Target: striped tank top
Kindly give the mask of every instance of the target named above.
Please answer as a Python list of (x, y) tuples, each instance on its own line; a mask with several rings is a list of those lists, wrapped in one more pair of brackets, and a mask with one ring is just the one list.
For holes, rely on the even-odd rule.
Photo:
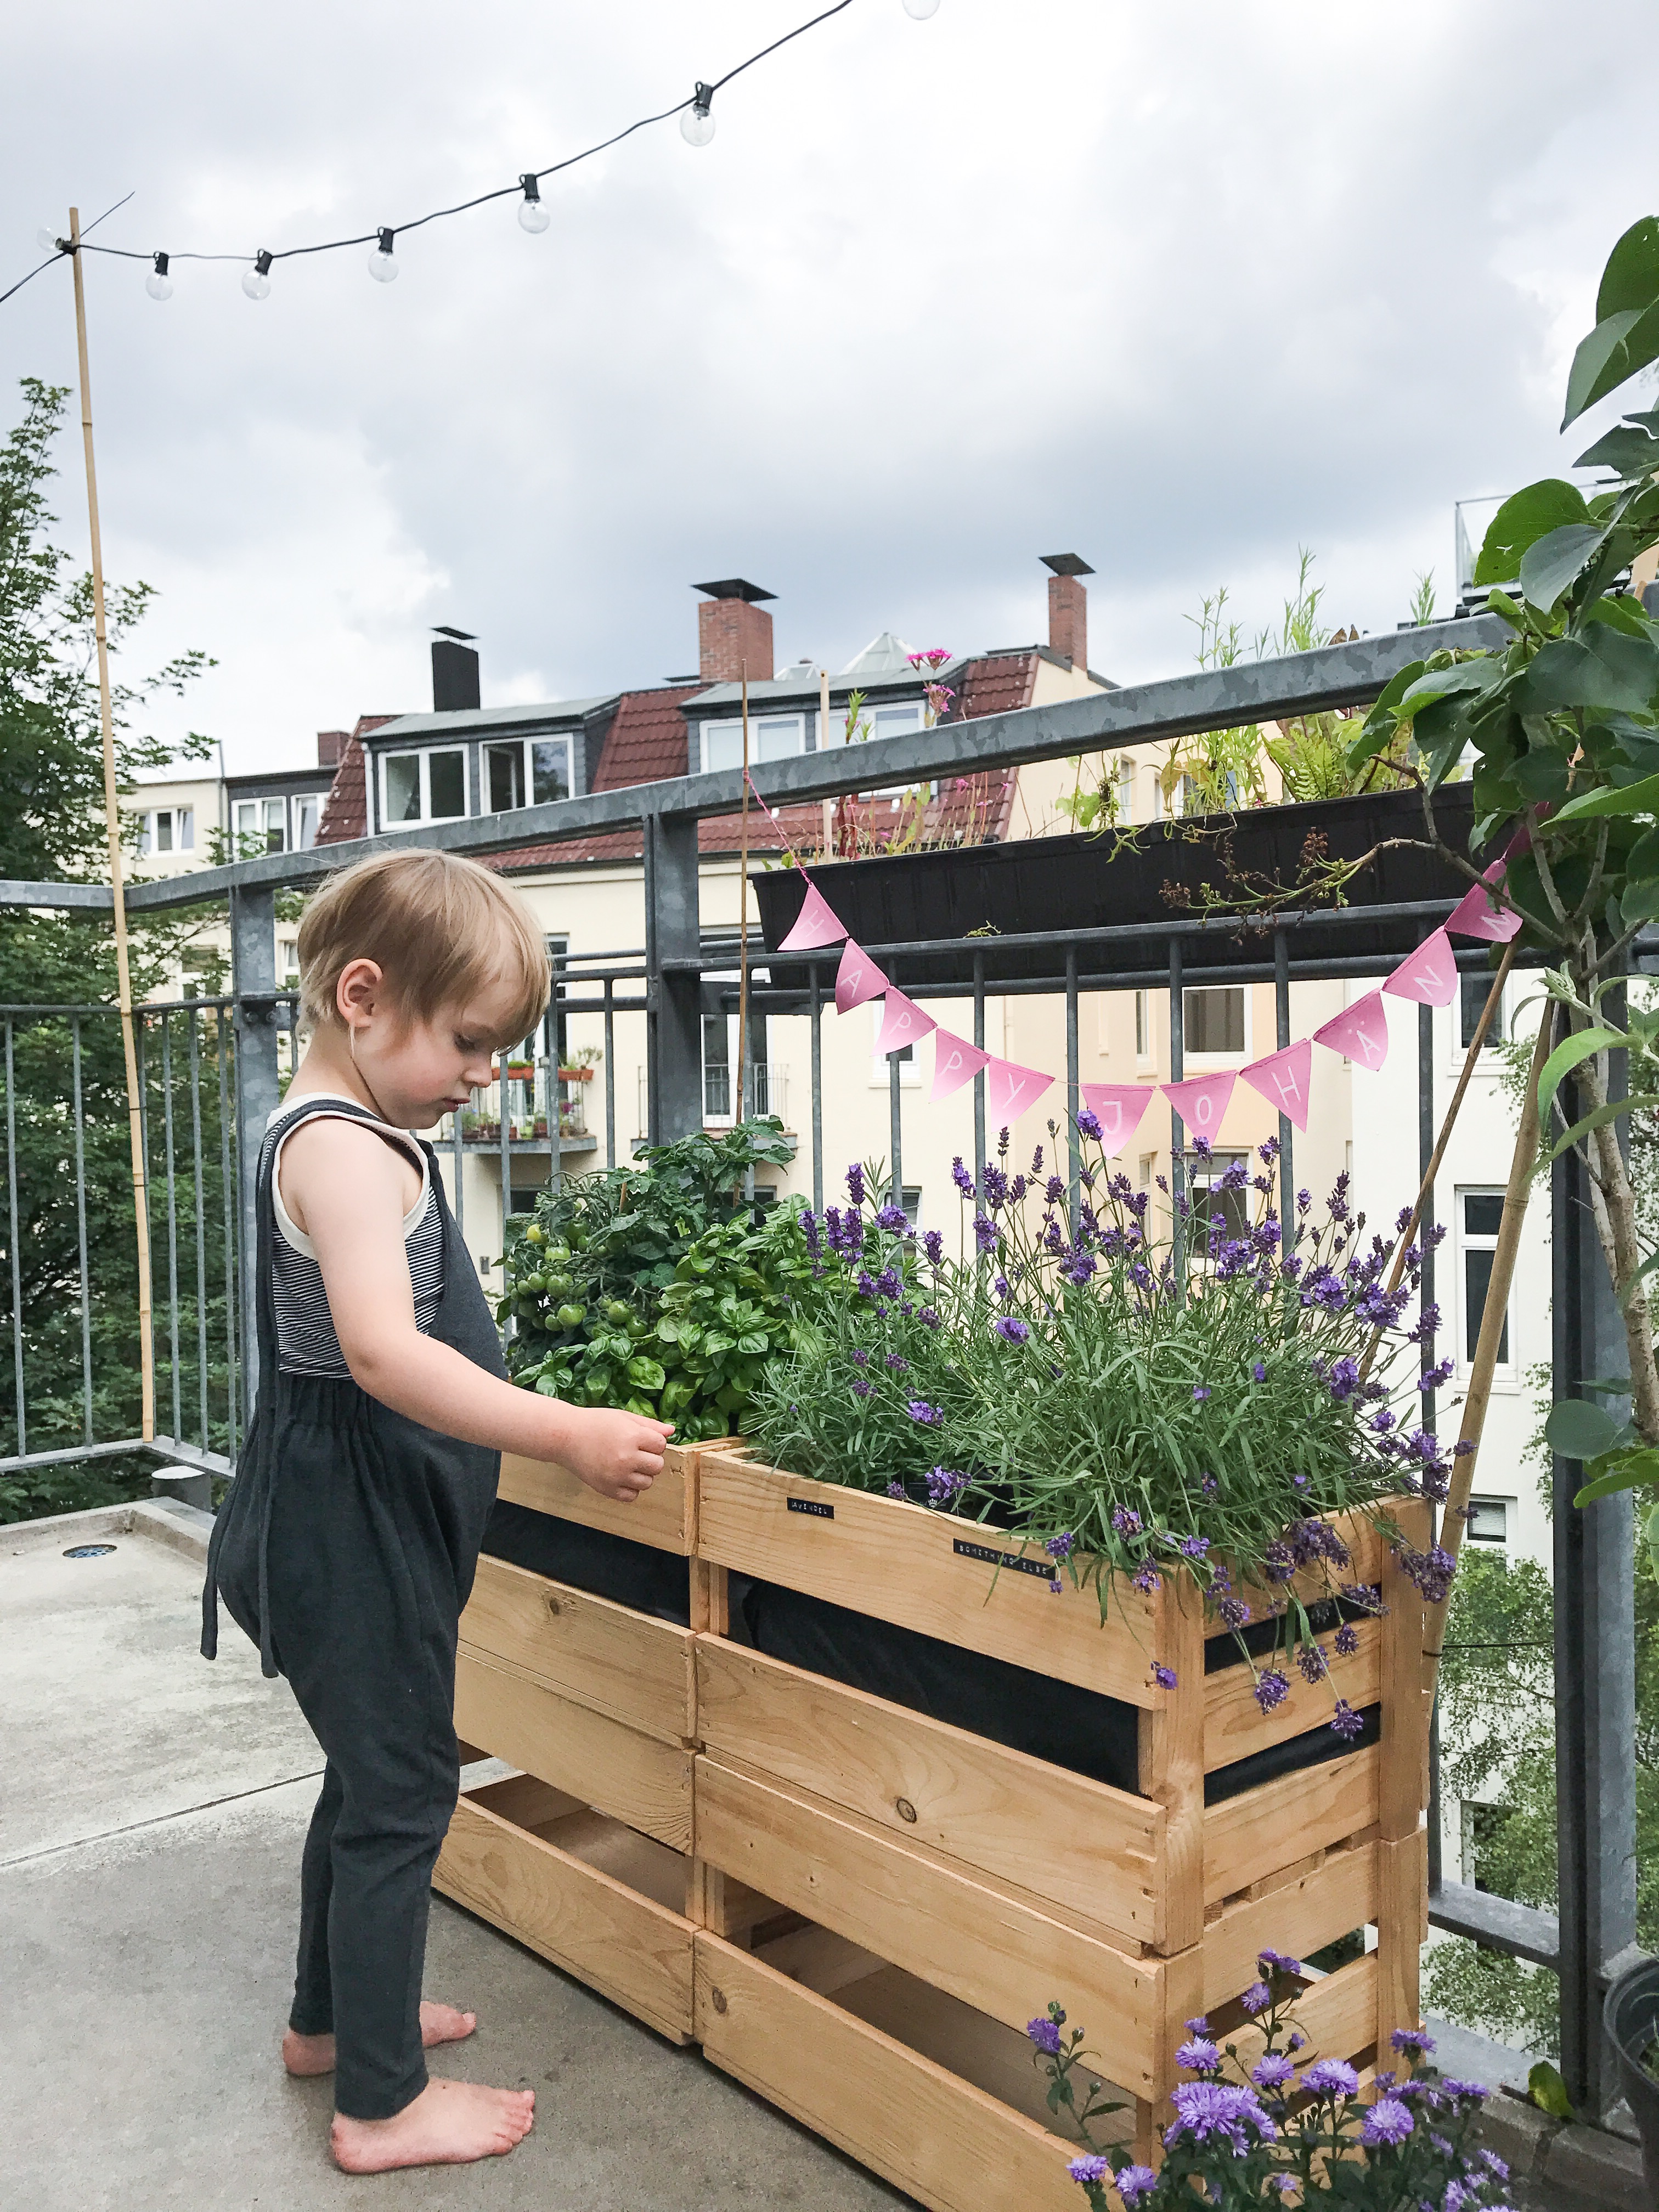
[[(280, 1370), (289, 1375), (349, 1379), (350, 1371), (338, 1342), (312, 1239), (294, 1224), (283, 1206), (278, 1178), (283, 1146), (301, 1119), (328, 1115), (325, 1098), (337, 1094), (311, 1093), (283, 1103), (268, 1118), (263, 1146), (268, 1160), (273, 1212), (273, 1287)], [(405, 1149), (421, 1173), (421, 1191), (402, 1223), (417, 1329), (429, 1334), (436, 1317), (443, 1291), (443, 1226), (440, 1208), (434, 1201), (427, 1155), (411, 1135), (372, 1119), (363, 1124)], [(329, 1117), (364, 1120), (361, 1112)]]

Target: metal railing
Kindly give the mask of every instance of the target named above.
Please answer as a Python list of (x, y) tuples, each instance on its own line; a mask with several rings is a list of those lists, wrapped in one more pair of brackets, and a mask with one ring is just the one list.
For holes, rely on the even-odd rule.
[[(642, 1131), (658, 1142), (702, 1126), (709, 1106), (702, 1020), (735, 1010), (735, 947), (704, 939), (699, 920), (699, 820), (739, 811), (743, 777), (733, 769), (628, 788), (132, 886), (127, 905), (136, 915), (217, 896), (228, 898), (236, 986), (229, 1000), (210, 1002), (232, 1110), (219, 1123), (223, 1253), (240, 1297), (225, 1291), (226, 1340), (240, 1351), (240, 1381), (222, 1395), (228, 1437), (258, 1372), (245, 1322), (251, 1248), (250, 1143), (279, 1093), (278, 1041), (288, 1024), (273, 972), (275, 893), (303, 887), (364, 854), (410, 842), (480, 855), (633, 828), (640, 836), (646, 945), (638, 951), (560, 955), (541, 1064), (554, 1062), (555, 1021), (577, 1012), (604, 1017), (604, 1158), (617, 1160), (615, 1013), (642, 1012), (646, 1030)], [(1431, 1818), (1431, 1919), (1436, 1926), (1553, 1969), (1561, 1978), (1562, 2075), (1581, 2107), (1603, 2109), (1616, 2092), (1600, 2027), (1600, 1992), (1634, 1944), (1633, 1633), (1630, 1513), (1622, 1498), (1574, 1510), (1581, 1468), (1554, 1462), (1559, 1909), (1550, 1915), (1445, 1879)], [(1492, 617), (1348, 641), (1318, 651), (1079, 697), (757, 766), (754, 785), (773, 807), (1370, 702), (1402, 665), (1438, 648), (1500, 646), (1507, 635)], [(983, 1044), (987, 997), (1053, 994), (1066, 1003), (1066, 1104), (1074, 1116), (1079, 1098), (1079, 956), (1109, 952), (1109, 975), (1089, 970), (1088, 991), (1168, 988), (1172, 1080), (1182, 1076), (1184, 990), (1211, 981), (1273, 982), (1279, 1044), (1290, 1042), (1289, 985), (1304, 977), (1376, 974), (1392, 962), (1297, 957), (1295, 916), (1285, 916), (1249, 964), (1215, 960), (1213, 926), (1190, 919), (1055, 933), (1041, 940), (1052, 957), (1041, 975), (1004, 975), (1008, 940), (975, 941), (969, 974), (926, 986), (927, 996), (971, 1000), (973, 1041)], [(1565, 1395), (1584, 1374), (1618, 1374), (1623, 1338), (1591, 1232), (1582, 1175), (1571, 1154), (1556, 1164), (1551, 1200), (1555, 1391)], [(183, 1230), (197, 1188), (196, 1122), (183, 1153), (177, 1102), (163, 1137), (170, 1162), (166, 1357), (174, 1404), (210, 1436), (216, 1401), (202, 1414), (200, 1255)], [(751, 1007), (806, 1017), (810, 1051), (807, 1145), (815, 1205), (823, 1200), (822, 1012), (832, 997), (834, 953), (794, 957), (805, 987), (786, 992), (762, 974), (751, 983)], [(28, 1206), (19, 1183), (12, 1030), (6, 1030), (10, 1270), (20, 1414), (27, 1346), (18, 1231)], [(106, 885), (0, 884), (0, 904), (108, 913)], [(1422, 1009), (1418, 1034), (1419, 1159), (1425, 1170), (1434, 1136), (1433, 1025)], [(941, 941), (866, 946), (901, 983), (907, 961), (961, 948)], [(890, 1069), (890, 1174), (902, 1188), (903, 1101), (896, 1061)], [(520, 1139), (511, 1113), (496, 1123), (504, 1202)], [(1379, 919), (1382, 909), (1358, 907), (1321, 918), (1328, 933)], [(146, 1068), (190, 1045), (161, 1030), (146, 1045)], [(987, 1139), (983, 1078), (975, 1079), (975, 1148), (982, 1169)], [(1399, 921), (1443, 920), (1449, 902), (1391, 910)], [(1292, 1189), (1293, 1132), (1280, 1121), (1285, 1193)], [(562, 1175), (562, 1149), (543, 1139), (547, 1179)], [(458, 1193), (467, 1140), (452, 1130)], [(46, 1010), (19, 1009), (8, 1020), (33, 1024)], [(1172, 1118), (1171, 1152), (1179, 1163), (1184, 1132)], [(202, 1189), (212, 1182), (204, 1122)], [(67, 1009), (86, 1023), (107, 1009)]]

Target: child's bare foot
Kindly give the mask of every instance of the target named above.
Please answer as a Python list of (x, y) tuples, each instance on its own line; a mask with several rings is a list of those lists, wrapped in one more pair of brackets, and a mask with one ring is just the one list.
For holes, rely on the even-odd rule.
[(507, 2154), (528, 2133), (533, 2123), (534, 2092), (507, 2090), (434, 2078), (407, 2107), (390, 2119), (365, 2121), (335, 2114), (330, 2147), (337, 2164), (344, 2171), (366, 2173), (418, 2166), (462, 2163)]
[[(290, 2075), (304, 2079), (331, 2073), (336, 2063), (334, 2034), (302, 2035), (289, 2028), (284, 2034), (282, 2048), (283, 2064)], [(465, 2039), (475, 2031), (477, 2015), (441, 2002), (422, 2002), (420, 2009), (422, 2046), (428, 2048), (451, 2041)]]

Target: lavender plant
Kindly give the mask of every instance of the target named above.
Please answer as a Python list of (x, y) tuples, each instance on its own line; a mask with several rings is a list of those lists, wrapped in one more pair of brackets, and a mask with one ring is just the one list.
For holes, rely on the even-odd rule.
[[(1116, 1577), (1149, 1591), (1172, 1571), (1194, 1580), (1223, 1626), (1242, 1632), (1255, 1610), (1283, 1616), (1286, 1645), (1310, 1680), (1323, 1679), (1328, 1654), (1291, 1578), (1315, 1565), (1352, 1610), (1375, 1608), (1377, 1594), (1342, 1579), (1350, 1555), (1324, 1516), (1359, 1511), (1377, 1520), (1426, 1594), (1444, 1593), (1446, 1554), (1406, 1551), (1382, 1501), (1403, 1492), (1445, 1498), (1450, 1462), (1410, 1410), (1419, 1389), (1447, 1379), (1449, 1363), (1419, 1376), (1417, 1346), (1431, 1341), (1439, 1316), (1431, 1305), (1407, 1320), (1421, 1279), (1421, 1247), (1406, 1253), (1400, 1288), (1387, 1287), (1395, 1242), (1365, 1233), (1341, 1176), (1319, 1218), (1305, 1190), (1288, 1231), (1273, 1209), (1278, 1145), (1262, 1145), (1255, 1174), (1241, 1163), (1212, 1176), (1206, 1145), (1195, 1146), (1196, 1194), (1174, 1201), (1181, 1238), (1159, 1241), (1147, 1201), (1107, 1158), (1095, 1117), (1083, 1114), (1082, 1203), (1071, 1220), (1066, 1187), (1038, 1146), (1028, 1170), (1009, 1172), (1007, 1131), (979, 1187), (958, 1159), (954, 1176), (971, 1212), (972, 1249), (950, 1257), (937, 1231), (916, 1239), (899, 1207), (877, 1204), (863, 1169), (848, 1170), (848, 1205), (803, 1218), (811, 1277), (796, 1299), (793, 1352), (772, 1364), (753, 1400), (745, 1428), (776, 1465), (996, 1522), (1048, 1557), (1057, 1591), (1066, 1579), (1096, 1590), (1103, 1619)], [(1276, 1664), (1257, 1670), (1257, 1696), (1267, 1709), (1287, 1693), (1289, 1674)], [(1336, 1726), (1357, 1734), (1358, 1717), (1339, 1706)], [(1346, 1618), (1334, 1631), (1340, 1652), (1355, 1632)]]
[(1171, 2212), (1201, 2201), (1216, 2212), (1246, 2212), (1246, 2208), (1329, 2203), (1370, 2212), (1509, 2212), (1505, 2162), (1472, 2140), (1486, 2090), (1480, 2083), (1443, 2078), (1425, 2063), (1435, 2045), (1419, 2031), (1395, 2031), (1391, 2041), (1399, 2066), (1376, 2075), (1374, 2100), (1363, 2100), (1357, 2071), (1344, 2061), (1303, 2058), (1308, 2042), (1293, 2016), (1304, 1970), (1297, 1960), (1267, 1950), (1258, 1960), (1260, 1978), (1231, 2007), (1250, 2034), (1244, 2056), (1235, 2041), (1223, 2045), (1205, 2017), (1190, 2021), (1176, 2059), (1192, 2076), (1171, 2093), (1176, 2117), (1164, 2130), (1161, 2169), (1139, 2163), (1125, 2143), (1097, 2141), (1101, 2121), (1119, 2110), (1091, 2073), (1081, 2027), (1066, 2031), (1066, 2014), (1054, 2002), (1027, 2027), (1037, 2063), (1048, 2078), (1048, 2109), (1066, 2118), (1087, 2148), (1068, 2166), (1093, 2212), (1116, 2212), (1113, 2199), (1130, 2212)]

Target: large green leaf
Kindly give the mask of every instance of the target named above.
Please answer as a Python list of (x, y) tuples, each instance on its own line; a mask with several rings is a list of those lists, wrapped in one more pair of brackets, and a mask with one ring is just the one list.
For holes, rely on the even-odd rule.
[(1649, 216), (1639, 219), (1617, 240), (1609, 255), (1598, 289), (1596, 315), (1598, 323), (1624, 310), (1645, 309), (1659, 301), (1659, 216)]
[(1597, 1025), (1574, 1033), (1550, 1054), (1539, 1077), (1538, 1102), (1540, 1121), (1547, 1121), (1555, 1095), (1566, 1073), (1598, 1051), (1624, 1047), (1626, 1040), (1621, 1032)]
[(1529, 665), (1516, 689), (1515, 703), (1522, 714), (1577, 710), (1645, 712), (1659, 690), (1659, 646), (1598, 623), (1586, 637), (1561, 637), (1545, 645)]
[(1594, 553), (1606, 542), (1607, 533), (1589, 524), (1568, 524), (1558, 527), (1535, 541), (1522, 556), (1519, 574), (1523, 598), (1541, 613), (1550, 615), (1559, 599), (1586, 567)]
[[(1659, 1486), (1659, 1451), (1645, 1449), (1615, 1455), (1611, 1464), (1577, 1492), (1573, 1504), (1581, 1508), (1602, 1498), (1641, 1486)], [(1563, 1450), (1563, 1456), (1582, 1458), (1583, 1455)]]
[(1593, 519), (1578, 488), (1563, 480), (1546, 479), (1524, 488), (1504, 501), (1489, 526), (1474, 571), (1474, 584), (1503, 585), (1517, 577), (1522, 557), (1534, 543), (1557, 528), (1568, 525), (1589, 525)]
[(1431, 702), (1447, 696), (1483, 690), (1501, 674), (1501, 665), (1482, 659), (1431, 671), (1416, 678), (1401, 695), (1395, 708), (1400, 720), (1412, 720)]
[(1611, 1449), (1620, 1435), (1620, 1424), (1601, 1408), (1580, 1399), (1566, 1398), (1555, 1402), (1545, 1425), (1545, 1437), (1552, 1450), (1565, 1459), (1581, 1462), (1594, 1460)]
[(1659, 1107), (1659, 1093), (1639, 1092), (1627, 1097), (1608, 1101), (1569, 1127), (1547, 1157), (1552, 1162), (1588, 1134), (1632, 1112)]
[(1630, 308), (1604, 319), (1580, 342), (1570, 372), (1562, 430), (1598, 400), (1608, 395), (1659, 355), (1659, 305), (1644, 309)]
[(1659, 442), (1642, 428), (1628, 423), (1607, 432), (1574, 462), (1575, 467), (1606, 466), (1614, 471), (1622, 478), (1632, 480), (1646, 476), (1659, 468)]
[(1550, 829), (1583, 818), (1608, 816), (1642, 816), (1659, 813), (1659, 774), (1654, 774), (1622, 787), (1596, 789), (1572, 799), (1559, 809), (1541, 828)]

